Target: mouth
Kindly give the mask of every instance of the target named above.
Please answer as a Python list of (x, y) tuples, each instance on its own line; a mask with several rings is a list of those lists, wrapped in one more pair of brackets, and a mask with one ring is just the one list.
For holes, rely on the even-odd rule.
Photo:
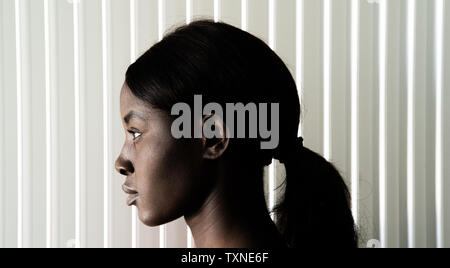
[(139, 199), (139, 195), (137, 191), (131, 188), (124, 184), (123, 186), (122, 184), (122, 189), (125, 193), (129, 195), (126, 200), (126, 204), (129, 206), (135, 205), (136, 201)]

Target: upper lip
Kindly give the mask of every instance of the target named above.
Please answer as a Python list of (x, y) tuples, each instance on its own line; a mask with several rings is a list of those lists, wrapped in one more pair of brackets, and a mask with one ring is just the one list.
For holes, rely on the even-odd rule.
[(123, 184), (122, 187), (123, 191), (128, 194), (130, 195), (134, 195), (138, 193), (136, 190), (130, 187), (125, 184)]

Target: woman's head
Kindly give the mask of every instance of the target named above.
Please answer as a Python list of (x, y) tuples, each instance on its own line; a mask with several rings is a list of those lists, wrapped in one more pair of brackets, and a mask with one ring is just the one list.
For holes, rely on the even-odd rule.
[[(173, 119), (169, 114), (175, 103), (185, 102), (191, 105), (195, 94), (202, 96), (204, 103), (216, 102), (224, 107), (226, 103), (281, 103), (281, 117), (289, 123), (283, 124), (281, 133), (286, 133), (292, 137), (296, 136), (299, 119), (299, 103), (295, 84), (286, 66), (265, 43), (249, 34), (231, 26), (207, 21), (199, 21), (177, 29), (155, 45), (129, 67), (121, 96), (121, 116), (126, 119), (128, 113), (137, 109), (147, 120), (142, 120), (138, 117), (133, 117), (131, 123), (146, 125), (140, 128), (124, 123), (124, 127), (128, 131), (124, 151), (118, 161), (118, 166), (125, 166), (123, 162), (134, 167), (135, 180), (129, 179), (131, 185), (132, 181), (143, 184), (142, 191), (156, 191), (148, 196), (143, 194), (137, 202), (140, 211), (141, 219), (147, 219), (147, 223), (161, 224), (164, 220), (173, 220), (174, 216), (179, 216), (191, 195), (195, 196), (193, 182), (198, 176), (204, 162), (201, 140), (195, 139), (175, 140), (169, 130)], [(235, 155), (253, 158), (258, 157), (259, 143), (257, 139), (230, 140), (229, 150)], [(144, 133), (133, 141), (134, 128)], [(272, 152), (266, 152), (266, 159), (272, 159)], [(172, 202), (175, 208), (168, 208)]]
[[(281, 231), (292, 236), (285, 241), (295, 246), (292, 237), (301, 233), (291, 231), (294, 219), (301, 219), (303, 211), (291, 212), (304, 209), (303, 205), (287, 205), (285, 201), (290, 200), (294, 188), (298, 191), (299, 182), (317, 178), (311, 174), (294, 171), (302, 163), (292, 164), (309, 155), (309, 150), (295, 149), (300, 117), (300, 104), (295, 81), (283, 61), (261, 40), (230, 25), (208, 21), (197, 21), (185, 26), (179, 27), (151, 48), (129, 67), (121, 94), (121, 113), (127, 136), (122, 152), (116, 162), (116, 167), (127, 179), (124, 188), (133, 197), (138, 196), (136, 202), (141, 220), (148, 225), (153, 226), (166, 223), (193, 211), (214, 188), (216, 183), (208, 172), (225, 161), (233, 170), (261, 175), (258, 181), (239, 178), (238, 187), (248, 192), (248, 196), (262, 192), (262, 169), (271, 162), (272, 158), (283, 159), (287, 167), (286, 188), (286, 198), (281, 200), (277, 209)], [(171, 114), (172, 107), (178, 103), (186, 103), (193, 109), (194, 95), (201, 95), (204, 103), (216, 103), (224, 107), (230, 103), (254, 104), (269, 103), (279, 103), (279, 145), (273, 150), (262, 150), (260, 145), (267, 137), (232, 139), (225, 137), (214, 139), (175, 139), (171, 134), (171, 125), (175, 118)], [(343, 217), (350, 218), (345, 184), (336, 183), (334, 187), (343, 208)], [(228, 118), (216, 119), (216, 126), (226, 133)], [(201, 128), (205, 121), (205, 117), (193, 122), (193, 128)], [(343, 181), (336, 171), (334, 181)], [(302, 183), (302, 187), (309, 187), (310, 183)], [(299, 176), (299, 178), (290, 178), (289, 174)], [(247, 117), (246, 124), (248, 128), (249, 122)]]

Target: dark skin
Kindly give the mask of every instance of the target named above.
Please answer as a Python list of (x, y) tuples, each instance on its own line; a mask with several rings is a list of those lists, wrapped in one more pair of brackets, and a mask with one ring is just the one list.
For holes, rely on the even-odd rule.
[[(128, 203), (137, 207), (140, 220), (148, 226), (158, 226), (183, 217), (190, 228), (197, 247), (202, 248), (254, 248), (283, 246), (279, 232), (268, 214), (262, 191), (250, 194), (244, 190), (237, 190), (235, 186), (237, 181), (249, 179), (233, 173), (233, 161), (222, 156), (230, 144), (226, 137), (212, 140), (203, 139), (174, 139), (171, 134), (171, 124), (173, 120), (167, 112), (152, 107), (134, 96), (125, 84), (120, 97), (121, 115), (126, 137), (121, 153), (116, 161), (116, 170), (127, 178), (123, 189), (130, 195)], [(217, 118), (215, 127), (224, 130), (224, 123)], [(201, 127), (204, 121), (195, 122), (195, 127)]]

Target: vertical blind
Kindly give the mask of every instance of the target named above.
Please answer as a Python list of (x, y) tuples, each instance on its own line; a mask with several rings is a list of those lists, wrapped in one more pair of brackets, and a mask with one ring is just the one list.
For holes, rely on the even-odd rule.
[[(194, 247), (189, 230), (182, 219), (157, 228), (146, 227), (137, 220), (136, 210), (126, 206), (121, 188), (124, 179), (114, 171), (114, 160), (119, 153), (124, 138), (119, 111), (119, 95), (127, 66), (175, 25), (187, 23), (197, 18), (209, 18), (229, 23), (248, 31), (266, 41), (283, 59), (296, 79), (302, 102), (302, 126), (299, 134), (305, 138), (305, 145), (321, 154), (337, 166), (351, 190), (353, 212), (360, 229), (360, 246), (377, 245), (384, 247), (450, 247), (450, 176), (450, 68), (450, 0), (0, 0), (0, 247)], [(266, 169), (265, 176), (268, 205), (272, 207), (280, 193), (273, 191), (282, 181), (284, 167), (278, 162)]]

